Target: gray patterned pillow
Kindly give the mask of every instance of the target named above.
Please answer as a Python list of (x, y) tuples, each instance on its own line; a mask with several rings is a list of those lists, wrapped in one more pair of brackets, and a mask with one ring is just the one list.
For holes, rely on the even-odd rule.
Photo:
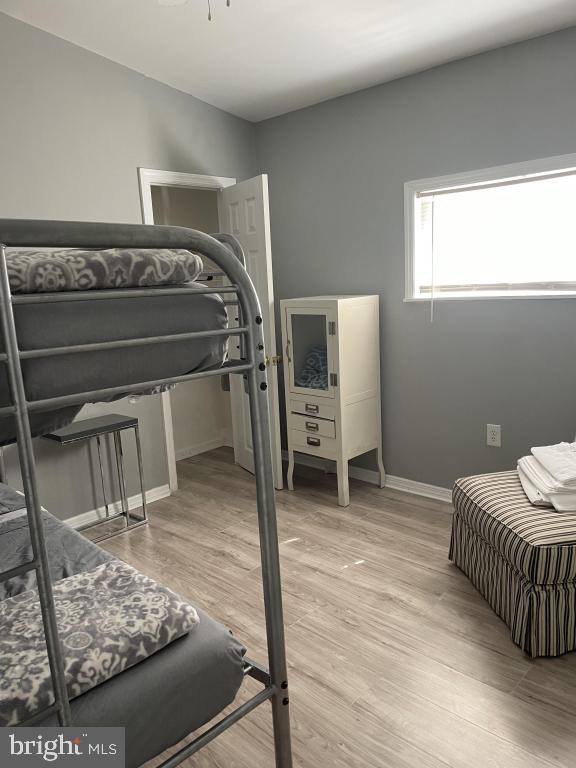
[[(87, 572), (74, 575), (55, 583), (54, 593), (60, 638), (62, 642), (68, 693), (73, 698), (142, 661), (189, 631), (200, 622), (196, 610), (177, 595), (119, 560), (113, 560)], [(35, 712), (52, 704), (54, 700), (37, 591), (30, 590), (0, 602), (0, 726), (17, 725)]]
[(197, 279), (204, 268), (200, 256), (185, 250), (130, 249), (115, 249), (96, 251), (44, 249), (40, 250), (24, 250), (10, 249), (6, 255), (10, 286), (13, 293), (30, 293), (139, 287), (186, 283)]

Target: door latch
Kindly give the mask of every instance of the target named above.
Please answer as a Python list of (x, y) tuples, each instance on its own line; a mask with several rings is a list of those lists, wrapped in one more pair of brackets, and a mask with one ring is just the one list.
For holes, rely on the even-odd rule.
[(271, 363), (272, 365), (273, 366), (277, 366), (281, 364), (282, 364), (283, 360), (281, 355), (276, 355), (271, 357), (267, 356), (266, 355), (265, 362), (268, 367)]

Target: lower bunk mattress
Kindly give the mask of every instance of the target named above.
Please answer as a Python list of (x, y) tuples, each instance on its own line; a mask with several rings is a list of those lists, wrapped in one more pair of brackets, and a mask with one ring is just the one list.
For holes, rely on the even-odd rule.
[[(224, 329), (228, 322), (226, 307), (220, 295), (201, 293), (197, 284), (154, 288), (154, 297), (117, 298), (34, 304), (16, 304), (14, 308), (19, 350), (29, 350)], [(111, 387), (122, 386), (202, 371), (222, 365), (227, 355), (227, 335), (143, 346), (101, 350), (24, 360), (22, 366), (27, 397), (30, 401)], [(32, 412), (30, 421), (33, 435), (40, 435), (63, 426), (74, 418), (82, 406), (71, 406), (47, 412)], [(12, 416), (0, 417), (0, 446), (15, 442), (16, 435), (15, 422)], [(0, 407), (11, 404), (5, 366), (0, 366)], [(185, 295), (174, 295), (166, 292), (168, 288), (186, 288)]]
[[(73, 724), (80, 726), (124, 726), (126, 730), (126, 768), (136, 768), (179, 741), (209, 721), (233, 701), (243, 680), (243, 657), (246, 649), (226, 628), (197, 608), (200, 621), (189, 634), (176, 640), (139, 663), (72, 700), (71, 707)], [(115, 558), (45, 511), (44, 523), (51, 574), (54, 580), (89, 571)], [(31, 548), (25, 509), (0, 514), (0, 561), (4, 570), (30, 560)], [(2, 584), (1, 600), (20, 594), (34, 585), (34, 576), (29, 574), (14, 578)], [(42, 726), (59, 725), (55, 715), (37, 723)], [(0, 485), (0, 513), (2, 509), (2, 489), (7, 487)]]
[[(196, 608), (200, 621), (193, 631), (136, 665), (71, 701), (72, 725), (85, 726), (124, 726), (126, 742), (126, 768), (136, 768), (178, 742), (213, 718), (234, 700), (243, 679), (243, 656), (245, 649), (223, 626), (213, 620), (204, 612)], [(57, 718), (53, 716), (36, 724), (42, 726), (58, 725)]]
[(517, 472), (511, 471), (470, 477), (456, 481), (453, 491), (454, 514), (449, 557), (468, 577), (510, 629), (512, 640), (532, 657), (557, 656), (576, 649), (576, 515), (533, 507), (524, 493)]

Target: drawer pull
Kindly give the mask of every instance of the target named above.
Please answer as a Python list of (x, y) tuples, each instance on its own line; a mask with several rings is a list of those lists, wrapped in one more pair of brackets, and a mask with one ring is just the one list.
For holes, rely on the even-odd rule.
[(317, 414), (319, 411), (319, 405), (315, 404), (306, 403), (305, 406), (305, 411), (308, 413), (313, 413)]
[(319, 438), (307, 436), (307, 444), (311, 446), (320, 446), (321, 442)]
[(307, 430), (318, 432), (319, 428), (318, 424), (319, 423), (306, 421), (305, 424)]

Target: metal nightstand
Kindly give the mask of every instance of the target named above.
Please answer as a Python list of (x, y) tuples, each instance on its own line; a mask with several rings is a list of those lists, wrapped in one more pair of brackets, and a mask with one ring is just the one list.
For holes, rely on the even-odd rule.
[[(146, 499), (138, 419), (117, 414), (111, 414), (78, 421), (53, 432), (43, 435), (43, 438), (54, 441), (62, 446), (96, 438), (99, 465), (105, 512), (103, 519), (82, 526), (77, 530), (84, 531), (120, 518), (124, 516), (125, 524), (121, 529), (94, 539), (94, 541), (100, 541), (146, 524), (147, 518)], [(142, 515), (136, 515), (129, 510), (126, 489), (122, 439), (122, 432), (133, 428), (135, 437), (142, 502)], [(117, 469), (121, 498), (120, 497), (121, 511), (111, 513), (105, 485), (101, 446), (101, 437), (113, 434)]]

